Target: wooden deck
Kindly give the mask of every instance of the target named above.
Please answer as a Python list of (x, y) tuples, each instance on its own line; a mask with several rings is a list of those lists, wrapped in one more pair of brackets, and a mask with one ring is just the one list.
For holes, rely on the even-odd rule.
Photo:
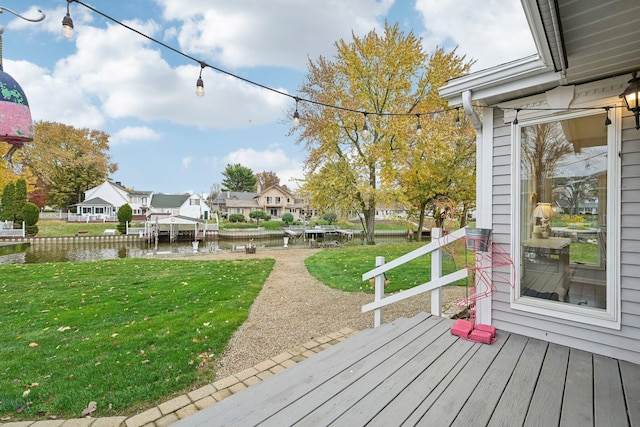
[(490, 345), (474, 343), (451, 335), (449, 330), (454, 321), (423, 313), (411, 319), (401, 319), (374, 329), (364, 331), (272, 377), (176, 423), (175, 427), (216, 426), (318, 426), (322, 425), (345, 426), (525, 426), (640, 426), (640, 366), (566, 347), (499, 331), (497, 342)]

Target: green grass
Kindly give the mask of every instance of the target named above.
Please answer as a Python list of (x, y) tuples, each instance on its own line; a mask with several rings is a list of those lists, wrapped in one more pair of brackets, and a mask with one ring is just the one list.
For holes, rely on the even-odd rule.
[(60, 220), (42, 220), (37, 223), (39, 230), (37, 237), (49, 237), (72, 236), (80, 231), (87, 231), (84, 235), (103, 235), (105, 229), (114, 229), (117, 224), (115, 223), (94, 223), (72, 222), (68, 222)]
[[(384, 256), (386, 263), (426, 244), (426, 241), (374, 246), (347, 246), (337, 250), (325, 250), (317, 253), (306, 259), (305, 263), (310, 273), (319, 280), (332, 288), (350, 292), (375, 292), (368, 282), (362, 282), (362, 274), (374, 268), (376, 256)], [(390, 271), (387, 275), (389, 283), (385, 291), (390, 293), (411, 288), (429, 281), (431, 272), (431, 255), (426, 255)], [(465, 265), (464, 249), (456, 251), (456, 260), (451, 256), (445, 256), (443, 262), (443, 274), (447, 274), (455, 271)], [(469, 252), (467, 262), (471, 263), (475, 260), (473, 252)], [(467, 281), (461, 280), (456, 285), (465, 285)]]
[(598, 245), (584, 242), (573, 242), (570, 246), (570, 262), (577, 262), (589, 264), (599, 264), (599, 252)]
[(0, 305), (3, 314), (0, 318), (0, 419), (22, 420), (54, 415), (60, 418), (77, 418), (90, 401), (96, 401), (98, 407), (93, 416), (129, 415), (178, 393), (215, 380), (211, 362), (222, 352), (233, 333), (246, 319), (250, 307), (273, 267), (273, 260), (214, 261), (119, 259), (115, 260), (75, 263), (0, 265)]

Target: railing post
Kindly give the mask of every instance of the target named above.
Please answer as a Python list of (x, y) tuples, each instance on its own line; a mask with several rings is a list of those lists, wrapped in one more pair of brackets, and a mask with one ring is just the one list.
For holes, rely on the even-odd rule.
[(22, 221), (22, 236), (23, 238), (26, 237), (26, 230), (25, 221)]
[[(374, 282), (374, 301), (379, 301), (384, 299), (384, 290), (385, 278), (384, 274), (375, 276)], [(374, 327), (377, 327), (381, 325), (383, 321), (384, 307), (374, 310)], [(385, 264), (385, 258), (381, 256), (377, 256), (375, 263), (376, 267), (380, 266)]]
[[(431, 281), (436, 279), (442, 277), (442, 249), (439, 248), (431, 253)], [(431, 314), (437, 316), (441, 316), (441, 286), (431, 291)], [(442, 228), (431, 228), (431, 238), (432, 242), (442, 237)]]

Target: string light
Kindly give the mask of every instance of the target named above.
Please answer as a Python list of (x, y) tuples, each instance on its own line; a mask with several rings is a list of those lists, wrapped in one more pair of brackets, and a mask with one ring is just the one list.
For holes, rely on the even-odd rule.
[(74, 37), (74, 33), (73, 29), (74, 29), (73, 21), (70, 15), (69, 9), (69, 5), (73, 0), (67, 0), (67, 9), (66, 14), (63, 18), (62, 23), (62, 36), (71, 41)]
[(293, 115), (293, 123), (294, 127), (300, 126), (299, 125), (300, 123), (300, 119), (298, 109), (298, 102), (301, 100), (297, 97), (295, 97), (296, 104), (295, 111)]
[(367, 117), (368, 113), (367, 112), (363, 112), (364, 117), (363, 121), (362, 136), (366, 138), (369, 136), (369, 131), (367, 123)]
[(422, 126), (420, 120), (420, 114), (416, 114), (417, 120), (417, 124), (416, 133), (419, 137), (422, 133)]
[(204, 85), (202, 77), (202, 72), (205, 67), (205, 64), (201, 62), (201, 67), (200, 71), (199, 76), (196, 83), (196, 95), (200, 97), (204, 96), (205, 92)]
[[(63, 27), (62, 31), (64, 36), (69, 39), (74, 38), (73, 29), (73, 23), (69, 11), (69, 4), (73, 2), (79, 4), (109, 20), (183, 57), (200, 64), (201, 68), (199, 77), (196, 86), (196, 93), (201, 97), (204, 92), (204, 85), (201, 78), (202, 70), (206, 67), (244, 82), (281, 95), (294, 99), (296, 102), (296, 108), (293, 117), (294, 127), (299, 124), (298, 102), (303, 102), (328, 108), (354, 113), (359, 113), (364, 115), (364, 121), (362, 133), (365, 137), (369, 135), (369, 131), (366, 118), (368, 114), (374, 114), (377, 116), (409, 116), (413, 115), (418, 117), (418, 122), (416, 133), (420, 134), (421, 130), (420, 115), (430, 115), (434, 116), (454, 110), (456, 111), (456, 115), (455, 119), (456, 123), (460, 122), (460, 107), (444, 108), (439, 110), (422, 112), (418, 113), (412, 112), (403, 113), (371, 112), (359, 110), (328, 104), (313, 100), (301, 98), (234, 74), (223, 69), (208, 64), (169, 45), (151, 37), (132, 27), (125, 24), (110, 16), (79, 0), (67, 0), (67, 13), (62, 21)], [(518, 125), (518, 113), (522, 110), (540, 110), (563, 111), (593, 109), (597, 109), (618, 108), (616, 107), (599, 107), (564, 109), (540, 108), (508, 108), (496, 107), (504, 110), (515, 109), (516, 115), (513, 124)], [(610, 122), (610, 120), (607, 113), (607, 121)], [(497, 108), (489, 106), (485, 108)]]
[(604, 123), (606, 127), (612, 123), (609, 116), (609, 111), (610, 107), (604, 107), (604, 108), (606, 112), (606, 119)]

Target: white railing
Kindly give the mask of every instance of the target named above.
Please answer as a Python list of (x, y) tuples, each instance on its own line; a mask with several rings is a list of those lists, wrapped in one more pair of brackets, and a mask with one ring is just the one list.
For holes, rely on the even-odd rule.
[(26, 233), (25, 232), (25, 223), (23, 220), (22, 224), (22, 228), (20, 229), (9, 229), (7, 224), (11, 224), (11, 228), (13, 226), (13, 222), (5, 221), (0, 228), (0, 237), (25, 237)]
[[(374, 327), (380, 326), (383, 321), (383, 314), (385, 306), (425, 292), (431, 291), (431, 314), (441, 316), (441, 287), (468, 277), (468, 269), (464, 268), (442, 277), (442, 247), (466, 237), (466, 229), (462, 228), (444, 236), (441, 228), (432, 228), (431, 233), (432, 242), (385, 264), (384, 257), (376, 257), (376, 268), (363, 274), (362, 279), (364, 281), (374, 278), (375, 292), (374, 302), (362, 306), (362, 313), (374, 310)], [(431, 280), (427, 282), (407, 290), (385, 297), (384, 292), (385, 273), (390, 270), (431, 252)]]

